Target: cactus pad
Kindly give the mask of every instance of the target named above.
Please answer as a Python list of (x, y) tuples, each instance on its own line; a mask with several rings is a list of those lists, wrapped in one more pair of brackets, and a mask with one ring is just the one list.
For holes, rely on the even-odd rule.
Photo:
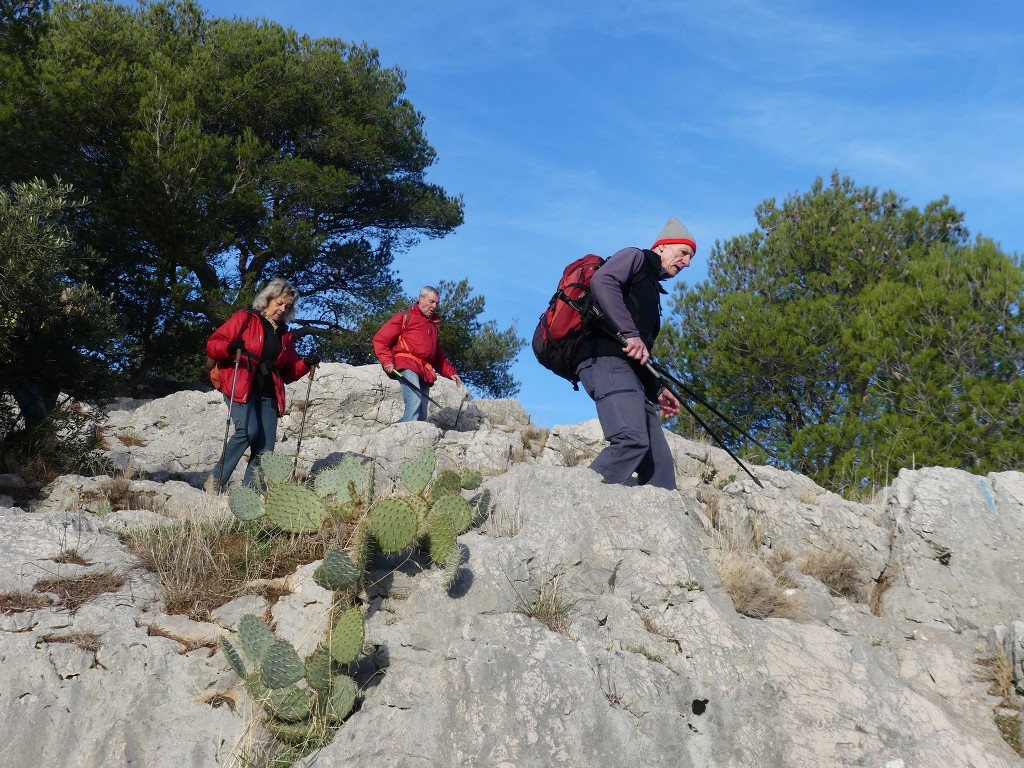
[(332, 658), (327, 650), (319, 646), (305, 661), (305, 678), (310, 687), (322, 693), (326, 693), (330, 689), (333, 672)]
[(456, 544), (450, 552), (444, 563), (443, 567), (444, 573), (443, 584), (444, 590), (451, 590), (457, 581), (462, 561), (462, 550), (460, 546)]
[(261, 663), (268, 649), (275, 639), (272, 631), (264, 622), (255, 616), (248, 614), (242, 617), (239, 624), (239, 637), (243, 650), (253, 664), (258, 667)]
[(450, 470), (444, 470), (431, 484), (427, 496), (430, 502), (434, 502), (444, 496), (459, 494), (461, 487), (461, 479), (460, 475)]
[(233, 670), (240, 678), (245, 679), (247, 674), (243, 660), (237, 649), (225, 638), (221, 638), (220, 643), (223, 652)]
[(357, 690), (355, 681), (346, 675), (336, 675), (332, 681), (330, 694), (325, 703), (324, 716), (331, 724), (340, 722), (348, 716), (354, 707)]
[(311, 490), (305, 486), (294, 484), (281, 484), (271, 489), (267, 494), (265, 506), (268, 519), (279, 528), (290, 533), (312, 533), (318, 531), (327, 516), (327, 511), (322, 500)]
[(416, 538), (420, 538), (425, 535), (428, 516), (431, 504), (427, 500), (420, 496), (401, 497), (414, 511), (416, 518), (417, 531)]
[(434, 450), (426, 447), (416, 458), (402, 465), (400, 472), (401, 479), (414, 495), (421, 495), (433, 474), (436, 462), (436, 455)]
[(321, 564), (314, 572), (313, 578), (316, 583), (325, 589), (336, 591), (348, 590), (358, 583), (361, 573), (352, 561), (347, 551), (339, 548), (332, 548), (326, 554)]
[(283, 723), (272, 720), (264, 723), (266, 730), (278, 741), (304, 750), (311, 746), (317, 746), (316, 732), (312, 721), (306, 720), (294, 723)]
[(449, 515), (454, 526), (455, 533), (460, 534), (468, 530), (473, 520), (473, 513), (468, 503), (459, 495), (451, 495), (440, 498), (431, 509), (431, 519), (437, 515)]
[(261, 681), (267, 688), (274, 689), (286, 688), (304, 677), (305, 673), (305, 667), (291, 643), (283, 639), (275, 639), (264, 656), (261, 668)]
[(397, 552), (407, 548), (413, 543), (417, 533), (416, 516), (413, 510), (405, 501), (395, 498), (388, 498), (380, 501), (371, 508), (367, 515), (371, 532), (383, 552)]
[(229, 502), (230, 508), (237, 518), (243, 521), (251, 521), (260, 518), (264, 513), (263, 504), (258, 494), (251, 488), (247, 486), (237, 486), (230, 491)]
[(314, 490), (323, 497), (330, 497), (344, 504), (349, 504), (366, 498), (371, 480), (371, 471), (360, 464), (354, 456), (347, 455), (337, 467), (331, 468), (318, 473), (314, 480)]
[(335, 622), (328, 637), (328, 646), (330, 653), (334, 660), (341, 664), (348, 664), (355, 660), (361, 651), (364, 638), (364, 619), (358, 608), (350, 608), (341, 614)]
[(466, 490), (475, 490), (480, 486), (483, 480), (483, 476), (479, 471), (467, 469), (462, 472), (460, 483), (462, 488)]
[(264, 480), (268, 486), (278, 485), (286, 481), (292, 473), (293, 459), (283, 454), (274, 452), (265, 452), (259, 456), (259, 469)]
[(309, 695), (302, 689), (295, 685), (290, 685), (283, 688), (271, 689), (261, 703), (270, 715), (277, 720), (287, 723), (296, 723), (306, 720), (310, 717), (311, 711)]
[(432, 510), (428, 525), (429, 547), (431, 560), (438, 564), (443, 565), (446, 561), (453, 548), (456, 548), (456, 536), (455, 525), (450, 513), (444, 512), (438, 514), (436, 510)]

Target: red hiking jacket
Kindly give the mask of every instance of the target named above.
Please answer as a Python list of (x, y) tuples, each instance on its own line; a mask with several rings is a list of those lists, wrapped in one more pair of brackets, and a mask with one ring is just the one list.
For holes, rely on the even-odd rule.
[[(253, 357), (243, 354), (238, 369), (238, 381), (234, 385), (234, 402), (243, 403), (247, 402), (255, 372), (264, 345), (264, 332), (262, 323), (256, 313), (248, 311), (238, 311), (211, 335), (207, 343), (207, 355), (216, 360), (219, 371), (220, 389), (225, 395), (230, 396), (235, 375), (234, 356), (227, 351), (227, 346), (241, 335), (245, 348)], [(275, 369), (272, 376), (277, 403), (278, 416), (283, 415), (285, 407), (285, 385), (302, 377), (309, 369), (295, 351), (293, 334), (286, 330), (281, 339), (282, 350), (275, 362)]]
[(449, 379), (458, 373), (447, 359), (439, 341), (438, 326), (441, 318), (428, 319), (415, 303), (408, 311), (395, 313), (373, 337), (374, 354), (383, 366), (392, 365), (398, 370), (411, 370), (417, 373), (424, 383), (432, 384), (439, 373)]

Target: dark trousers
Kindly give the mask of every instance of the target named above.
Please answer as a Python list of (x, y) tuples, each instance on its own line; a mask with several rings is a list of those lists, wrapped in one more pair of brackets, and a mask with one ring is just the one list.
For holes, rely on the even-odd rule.
[[(276, 441), (277, 421), (276, 398), (268, 397), (251, 397), (248, 403), (230, 403), (230, 416), (234, 429), (226, 444), (223, 460), (223, 465), (219, 460), (213, 471), (213, 475), (221, 485), (225, 484), (230, 478), (246, 450), (250, 449), (250, 460), (246, 468), (242, 481), (243, 485), (254, 486), (253, 469), (261, 453), (274, 450)], [(225, 396), (225, 403), (229, 399)]]
[(609, 443), (589, 466), (601, 475), (607, 483), (623, 483), (636, 472), (638, 485), (646, 484), (669, 489), (676, 489), (674, 462), (660, 422), (658, 406), (647, 400), (640, 380), (628, 362), (622, 358), (601, 356), (584, 362), (577, 371), (585, 390), (595, 402), (604, 437)]

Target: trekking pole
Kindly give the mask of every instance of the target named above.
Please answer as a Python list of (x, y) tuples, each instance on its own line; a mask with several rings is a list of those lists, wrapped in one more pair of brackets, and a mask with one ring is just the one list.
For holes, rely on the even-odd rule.
[(443, 408), (443, 406), (432, 398), (419, 390), (409, 381), (402, 376), (397, 370), (393, 369), (389, 377), (396, 379), (404, 385), (421, 395), (425, 396), (429, 401), (439, 408)]
[(775, 454), (752, 436), (719, 411), (711, 404), (698, 395), (683, 383), (671, 375), (660, 363), (653, 359), (648, 362), (657, 371), (659, 379), (665, 384), (666, 378), (677, 386), (693, 400), (705, 407), (739, 434), (749, 440), (775, 459)]
[[(682, 406), (712, 438), (718, 446), (722, 448), (759, 487), (764, 488), (761, 482), (715, 432), (686, 402), (683, 396), (672, 388), (670, 379), (649, 361), (643, 365), (677, 400)], [(619, 332), (609, 327), (604, 313), (596, 306), (592, 306), (591, 313), (602, 323), (602, 327), (607, 333), (611, 334), (625, 347), (627, 343), (626, 338)]]
[(671, 385), (658, 373), (656, 368), (649, 363), (644, 366), (659, 379), (662, 385), (671, 392), (685, 409), (713, 439), (740, 467), (755, 483), (758, 487), (765, 488), (760, 481), (711, 428), (686, 402), (681, 394), (673, 390)]
[(306, 392), (300, 425), (300, 429), (297, 444), (295, 455), (293, 461), (293, 466), (290, 477), (292, 479), (296, 477), (298, 459), (304, 432), (304, 426), (307, 412), (309, 409), (309, 400), (312, 382), (313, 382), (316, 367), (315, 365), (310, 367)]
[(218, 479), (218, 487), (219, 493), (223, 493), (225, 480), (223, 476), (225, 467), (224, 466), (229, 427), (231, 423), (231, 410), (233, 406), (234, 400), (235, 387), (237, 383), (242, 350), (238, 349), (235, 354), (234, 369), (234, 373), (231, 390), (228, 403), (228, 413), (225, 425), (221, 456), (219, 464), (220, 468), (220, 475)]

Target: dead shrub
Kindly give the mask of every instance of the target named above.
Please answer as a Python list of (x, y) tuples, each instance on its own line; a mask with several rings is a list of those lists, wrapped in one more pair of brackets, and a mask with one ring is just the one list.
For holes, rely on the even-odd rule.
[(800, 558), (795, 565), (800, 572), (817, 580), (824, 584), (834, 596), (840, 596), (859, 601), (864, 592), (864, 586), (859, 565), (854, 557), (849, 551), (842, 549), (817, 550)]

